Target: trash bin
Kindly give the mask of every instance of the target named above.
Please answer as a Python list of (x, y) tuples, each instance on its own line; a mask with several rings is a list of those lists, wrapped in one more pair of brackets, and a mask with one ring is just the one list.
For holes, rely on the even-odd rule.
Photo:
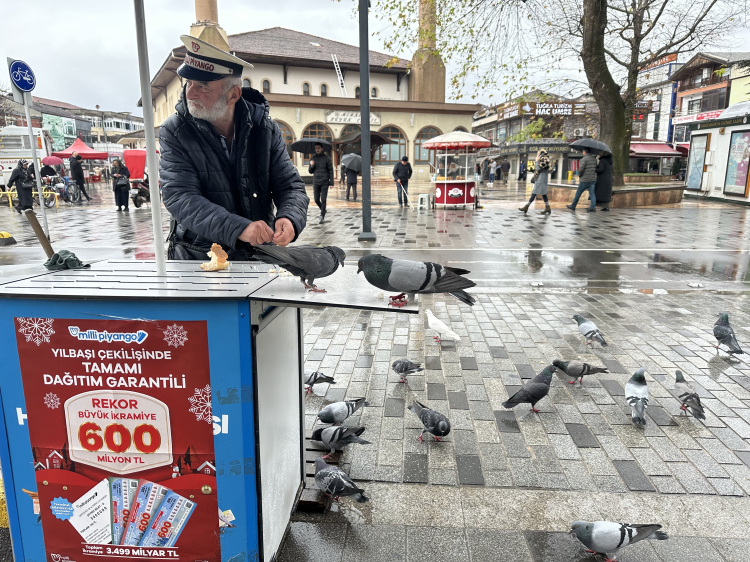
[[(167, 277), (159, 277), (152, 262), (102, 261), (85, 270), (49, 272), (28, 270), (12, 279), (0, 279), (0, 343), (5, 351), (4, 372), (0, 384), (0, 455), (15, 561), (91, 562), (104, 560), (271, 561), (278, 551), (304, 483), (303, 306), (334, 306), (375, 310), (390, 310), (350, 267), (321, 283), (330, 293), (308, 294), (298, 279), (271, 273), (265, 264), (233, 263), (228, 271), (206, 273), (193, 262), (167, 262)], [(396, 312), (417, 313), (417, 306), (410, 305)]]

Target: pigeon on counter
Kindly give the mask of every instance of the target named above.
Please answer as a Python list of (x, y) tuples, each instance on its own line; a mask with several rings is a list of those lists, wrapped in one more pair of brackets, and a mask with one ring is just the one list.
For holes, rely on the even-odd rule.
[(608, 345), (603, 335), (594, 322), (589, 320), (578, 314), (576, 314), (571, 318), (577, 321), (579, 331), (586, 338), (586, 346), (595, 341), (600, 343), (604, 348)]
[(321, 422), (329, 424), (340, 425), (360, 408), (369, 404), (362, 398), (358, 398), (360, 399), (337, 402), (328, 405), (321, 410), (317, 415)]
[(574, 521), (571, 526), (570, 534), (574, 535), (586, 548), (587, 552), (601, 554), (605, 556), (612, 552), (613, 556), (607, 558), (604, 562), (614, 562), (616, 558), (616, 552), (624, 547), (643, 540), (668, 540), (668, 534), (660, 530), (662, 526), (658, 524), (635, 525), (605, 521), (588, 522), (584, 521)]
[(400, 359), (393, 362), (392, 367), (393, 371), (400, 375), (400, 383), (405, 383), (408, 375), (423, 371), (425, 370), (421, 365), (421, 363), (416, 363), (406, 359)]
[(252, 258), (271, 264), (280, 266), (299, 278), (310, 292), (327, 292), (315, 286), (315, 280), (329, 276), (336, 272), (339, 266), (344, 267), (345, 254), (342, 249), (334, 246), (317, 247), (309, 245), (291, 246), (285, 247), (268, 244), (252, 246), (254, 251)]
[(315, 465), (316, 470), (315, 477), (316, 484), (321, 491), (337, 500), (341, 497), (350, 497), (360, 503), (369, 502), (369, 498), (364, 495), (364, 490), (357, 487), (346, 473), (337, 467), (328, 465), (323, 458), (317, 458)]
[(441, 438), (449, 434), (451, 429), (450, 422), (446, 416), (441, 413), (431, 409), (416, 400), (407, 408), (418, 416), (424, 427), (418, 438), (422, 443), (424, 433), (427, 432), (434, 436), (435, 441), (441, 441)]
[(359, 259), (357, 273), (363, 272), (367, 281), (372, 285), (384, 291), (400, 293), (389, 297), (390, 305), (401, 307), (407, 304), (407, 294), (413, 299), (414, 294), (429, 293), (448, 293), (470, 306), (474, 305), (475, 299), (463, 290), (475, 286), (475, 282), (460, 276), (471, 273), (467, 270), (446, 267), (436, 263), (394, 259), (377, 254), (368, 254)]
[(461, 341), (461, 338), (446, 324), (435, 316), (433, 312), (427, 308), (426, 313), (428, 323), (428, 327), (438, 333), (438, 335), (433, 337), (436, 342), (440, 343), (443, 337), (447, 337), (457, 342)]
[(735, 354), (744, 354), (736, 339), (734, 331), (728, 320), (728, 315), (725, 311), (719, 314), (719, 320), (714, 324), (713, 333), (718, 343), (715, 347), (718, 355), (720, 345), (725, 345), (729, 349), (728, 353), (730, 357)]
[(326, 446), (330, 448), (330, 452), (321, 458), (328, 459), (336, 450), (340, 450), (350, 444), (371, 444), (371, 442), (365, 440), (360, 437), (365, 430), (365, 427), (346, 427), (330, 426), (332, 427), (318, 428), (312, 433), (311, 439), (317, 441), (321, 442)]
[(629, 380), (625, 387), (625, 396), (626, 400), (631, 407), (632, 417), (632, 423), (637, 427), (644, 428), (646, 424), (645, 411), (649, 402), (649, 392), (645, 377), (645, 369), (639, 368)]
[(687, 414), (688, 410), (696, 419), (705, 420), (706, 418), (699, 396), (691, 385), (685, 379), (682, 372), (676, 369), (676, 381), (674, 387), (675, 392), (678, 396), (681, 403), (680, 409)]
[(510, 409), (520, 404), (525, 403), (531, 404), (531, 411), (537, 413), (541, 411), (535, 408), (535, 404), (545, 397), (549, 393), (552, 376), (556, 370), (555, 366), (549, 365), (541, 372), (527, 382), (522, 388), (501, 405), (505, 408)]
[(554, 359), (553, 365), (558, 368), (570, 377), (574, 379), (568, 383), (574, 385), (580, 377), (580, 383), (582, 384), (583, 377), (587, 375), (602, 373), (608, 373), (608, 369), (604, 367), (592, 367), (590, 364), (575, 360), (567, 361), (562, 361), (558, 359)]
[(312, 371), (306, 370), (305, 375), (304, 384), (305, 382), (306, 393), (312, 393), (314, 385), (322, 383), (335, 383), (334, 377), (327, 376), (322, 373), (318, 371)]

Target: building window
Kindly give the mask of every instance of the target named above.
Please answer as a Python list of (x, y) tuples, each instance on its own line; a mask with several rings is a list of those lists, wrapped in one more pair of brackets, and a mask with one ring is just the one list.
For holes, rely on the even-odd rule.
[(674, 131), (674, 142), (679, 143), (686, 143), (690, 141), (690, 133), (689, 126), (685, 125), (681, 125), (679, 126), (675, 126)]
[(428, 126), (420, 130), (414, 140), (414, 156), (415, 164), (435, 164), (435, 151), (422, 148), (422, 143), (441, 134), (439, 130), (433, 127)]
[(406, 155), (406, 137), (400, 129), (392, 126), (385, 126), (379, 132), (385, 137), (397, 143), (395, 144), (388, 144), (381, 147), (379, 161), (383, 165), (395, 164), (400, 161), (401, 157)]
[(360, 125), (354, 124), (351, 124), (347, 125), (342, 129), (341, 136), (342, 137), (355, 132), (360, 133), (361, 129)]
[(242, 80), (243, 89), (244, 88), (251, 88), (252, 86), (252, 82), (250, 79), (246, 78)]
[(371, 98), (378, 98), (378, 90), (376, 87), (372, 87), (371, 90)]
[(704, 93), (701, 100), (701, 111), (713, 111), (725, 108), (726, 102), (726, 89), (722, 87), (722, 89)]
[(468, 132), (466, 128), (462, 126), (459, 126), (455, 128), (454, 131), (467, 132)]
[(321, 84), (320, 87), (320, 96), (323, 97), (327, 97), (328, 92), (328, 88), (326, 84)]
[(305, 81), (302, 85), (302, 92), (304, 96), (310, 96), (310, 84), (306, 82)]
[[(333, 140), (333, 136), (329, 127), (321, 123), (312, 123), (305, 128), (302, 135), (302, 138), (316, 138), (326, 140), (330, 142)], [(308, 160), (312, 157), (312, 153), (302, 155), (304, 160)], [(330, 147), (324, 147), (324, 151), (330, 154)]]
[(507, 134), (507, 127), (505, 122), (497, 125), (496, 132), (496, 143), (501, 144), (505, 142)]
[(361, 91), (359, 86), (355, 87), (355, 97), (356, 99), (360, 99), (361, 95)]
[(271, 84), (269, 80), (266, 79), (262, 81), (262, 92), (265, 94), (271, 93)]
[(294, 160), (293, 152), (290, 145), (294, 142), (294, 135), (290, 127), (285, 123), (281, 121), (276, 121), (286, 145), (287, 151), (289, 156), (292, 161)]

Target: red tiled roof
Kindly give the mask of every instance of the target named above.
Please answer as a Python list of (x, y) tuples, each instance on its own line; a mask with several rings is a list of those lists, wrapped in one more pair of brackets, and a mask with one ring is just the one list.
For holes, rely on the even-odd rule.
[(72, 104), (35, 96), (32, 97), (34, 103), (39, 103), (54, 107), (71, 110), (84, 109)]

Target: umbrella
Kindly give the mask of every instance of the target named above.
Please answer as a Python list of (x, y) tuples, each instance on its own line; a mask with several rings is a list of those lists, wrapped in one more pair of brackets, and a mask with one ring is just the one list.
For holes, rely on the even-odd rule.
[(60, 166), (64, 165), (64, 161), (60, 158), (55, 156), (47, 156), (42, 159), (42, 164), (47, 165), (53, 166), (58, 165)]
[(358, 172), (362, 171), (362, 159), (360, 155), (351, 153), (352, 154), (347, 154), (342, 157), (341, 162), (344, 167), (352, 170)]
[(331, 145), (329, 141), (323, 139), (315, 138), (301, 138), (301, 139), (291, 144), (292, 150), (296, 152), (300, 152), (304, 154), (309, 154), (314, 153), (314, 148), (315, 144), (321, 144), (325, 150), (330, 149)]
[(612, 153), (612, 151), (604, 142), (589, 138), (583, 138), (585, 139), (580, 139), (570, 144), (570, 148), (576, 150), (583, 150), (584, 148), (595, 154), (602, 153)]

